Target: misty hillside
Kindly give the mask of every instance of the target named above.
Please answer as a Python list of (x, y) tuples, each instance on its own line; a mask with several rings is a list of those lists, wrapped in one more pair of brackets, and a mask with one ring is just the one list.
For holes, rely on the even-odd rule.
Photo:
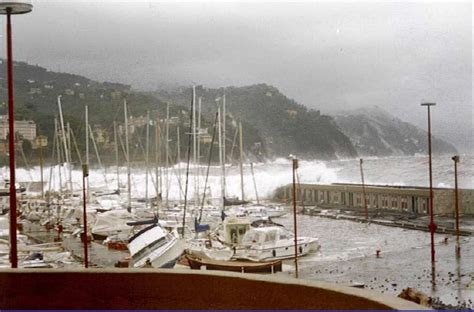
[[(403, 121), (391, 115), (387, 112), (377, 106), (340, 112), (335, 118), (338, 125), (349, 138), (355, 147), (359, 155), (364, 156), (387, 156), (404, 155), (427, 154), (428, 150), (427, 137), (427, 132), (409, 123)], [(436, 137), (432, 137), (433, 152), (439, 154), (452, 153), (456, 153), (456, 148), (451, 144)]]
[[(217, 106), (225, 91), (227, 108), (226, 143), (227, 158), (238, 158), (236, 139), (237, 122), (242, 121), (244, 136), (244, 149), (249, 158), (261, 160), (268, 157), (285, 157), (292, 153), (301, 158), (333, 159), (339, 157), (355, 157), (359, 154), (381, 156), (426, 153), (426, 133), (412, 125), (395, 118), (379, 108), (363, 109), (342, 113), (335, 117), (320, 114), (318, 110), (309, 109), (287, 97), (274, 87), (262, 84), (243, 87), (232, 87), (215, 89), (196, 87), (197, 96), (202, 98), (202, 128), (211, 136)], [(179, 126), (181, 141), (181, 154), (184, 155), (189, 123), (189, 110), (192, 93), (192, 87), (149, 93), (130, 90), (130, 86), (116, 83), (98, 82), (77, 75), (53, 72), (41, 67), (20, 62), (14, 63), (15, 97), (15, 109), (16, 119), (31, 119), (37, 123), (38, 134), (47, 135), (51, 143), (54, 132), (54, 117), (58, 115), (57, 96), (61, 94), (65, 122), (69, 122), (77, 138), (79, 150), (84, 150), (84, 104), (89, 104), (89, 116), (92, 127), (105, 133), (105, 141), (97, 147), (109, 157), (110, 143), (113, 138), (113, 122), (123, 123), (123, 98), (129, 102), (129, 116), (144, 117), (149, 110), (152, 118), (164, 120), (166, 109), (166, 102), (170, 103), (170, 117), (174, 117), (174, 125), (170, 130), (171, 145), (176, 144), (176, 133)], [(0, 114), (6, 114), (6, 70), (4, 62), (0, 63)], [(433, 142), (435, 153), (455, 153), (455, 148), (450, 144), (435, 138)], [(139, 161), (144, 140), (144, 129), (139, 129), (132, 141), (136, 140), (135, 160)], [(209, 146), (209, 142), (202, 147), (206, 154)], [(212, 158), (216, 159), (216, 149)]]
[[(148, 110), (153, 120), (160, 120), (163, 129), (166, 116), (166, 103), (149, 94), (132, 90), (128, 85), (106, 82), (99, 82), (77, 75), (50, 71), (45, 68), (28, 64), (24, 62), (14, 62), (15, 114), (15, 120), (32, 120), (37, 123), (37, 135), (47, 135), (49, 143), (53, 142), (54, 132), (54, 118), (58, 116), (57, 98), (60, 94), (65, 123), (69, 123), (74, 132), (78, 148), (83, 152), (85, 148), (84, 114), (86, 103), (88, 107), (90, 124), (95, 133), (100, 133), (102, 140), (97, 143), (102, 159), (113, 161), (114, 157), (112, 143), (114, 138), (113, 131), (113, 121), (120, 125), (124, 123), (123, 102), (127, 98), (129, 117), (145, 117)], [(169, 134), (171, 154), (171, 161), (175, 161), (177, 152), (177, 130), (179, 130), (181, 140), (180, 145), (181, 157), (185, 158), (186, 146), (188, 141), (189, 125), (189, 101), (183, 101), (183, 106), (175, 104), (170, 106), (170, 117), (172, 124), (169, 128)], [(255, 148), (256, 143), (263, 142), (258, 132), (251, 124), (247, 124), (244, 119), (243, 124), (246, 130), (244, 134), (244, 149), (247, 153), (262, 161), (265, 156), (264, 148)], [(132, 161), (143, 161), (145, 134), (145, 127), (142, 123), (130, 138), (131, 144), (135, 147), (131, 152)], [(0, 59), (0, 115), (7, 114), (7, 100), (6, 63)], [(201, 128), (211, 136), (214, 120), (213, 114), (202, 117)], [(210, 143), (205, 141), (202, 145), (202, 154), (206, 161)], [(228, 140), (231, 146), (235, 128), (232, 123), (226, 127), (232, 135)], [(227, 151), (230, 157), (237, 158), (239, 154), (229, 148)], [(46, 155), (51, 155), (52, 144), (48, 144)], [(218, 158), (217, 147), (213, 152), (213, 161)], [(32, 152), (30, 147), (25, 156), (30, 156)], [(151, 133), (156, 133), (152, 127)], [(160, 135), (164, 136), (164, 129)], [(192, 88), (187, 88), (190, 93)]]
[[(274, 157), (287, 157), (290, 153), (302, 158), (310, 158), (333, 159), (339, 157), (355, 157), (357, 154), (349, 139), (340, 131), (332, 117), (323, 115), (318, 111), (309, 109), (288, 98), (275, 88), (264, 84), (259, 84), (243, 87), (232, 87), (216, 89), (210, 89), (201, 87), (197, 87), (197, 95), (203, 98), (202, 103), (203, 113), (212, 114), (216, 109), (216, 99), (221, 98), (225, 91), (227, 112), (235, 119), (242, 120), (256, 128), (259, 132), (268, 155)], [(190, 102), (191, 92), (188, 88), (171, 92), (158, 92), (154, 94), (162, 101), (168, 101), (182, 105)]]

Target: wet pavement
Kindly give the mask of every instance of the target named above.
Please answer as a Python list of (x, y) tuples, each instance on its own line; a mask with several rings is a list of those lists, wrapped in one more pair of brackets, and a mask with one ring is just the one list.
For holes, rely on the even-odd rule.
[[(298, 215), (298, 235), (320, 237), (321, 251), (317, 254), (299, 259), (300, 278), (319, 280), (348, 285), (362, 283), (366, 288), (388, 294), (397, 295), (404, 289), (408, 287), (414, 288), (433, 298), (438, 298), (443, 304), (474, 309), (474, 241), (472, 237), (461, 237), (461, 257), (457, 259), (455, 254), (456, 238), (451, 235), (435, 235), (436, 262), (432, 271), (431, 258), (430, 234), (425, 232), (343, 220), (324, 219), (319, 217)], [(277, 221), (292, 229), (292, 214)], [(380, 257), (376, 258), (376, 250), (380, 250)]]
[[(365, 288), (392, 295), (398, 295), (404, 288), (411, 287), (442, 302), (444, 306), (451, 305), (455, 307), (474, 308), (474, 237), (461, 237), (461, 257), (457, 259), (455, 254), (456, 238), (452, 235), (435, 235), (436, 249), (436, 263), (432, 271), (430, 247), (430, 234), (420, 231), (344, 220), (330, 219), (314, 216), (298, 215), (298, 235), (318, 237), (322, 248), (318, 253), (299, 258), (300, 278), (332, 282), (345, 285), (364, 284)], [(89, 248), (90, 266), (103, 267), (113, 267), (117, 261), (122, 260), (130, 254), (126, 251), (109, 250), (106, 246), (93, 241)], [(25, 233), (39, 242), (52, 242), (57, 235), (55, 230), (46, 231), (44, 227), (33, 224), (25, 225)], [(64, 247), (73, 253), (78, 261), (78, 265), (82, 266), (83, 245), (78, 238), (64, 234), (63, 239)], [(293, 230), (293, 215), (289, 214), (285, 217), (275, 219), (275, 222), (283, 224), (289, 229)], [(290, 267), (290, 271), (281, 274), (293, 274), (294, 267)], [(376, 257), (376, 250), (380, 250), (380, 258)], [(293, 261), (286, 261), (291, 266)]]

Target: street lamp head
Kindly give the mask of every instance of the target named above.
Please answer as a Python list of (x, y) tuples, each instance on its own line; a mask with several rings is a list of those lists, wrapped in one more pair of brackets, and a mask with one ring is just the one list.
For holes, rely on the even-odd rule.
[(5, 15), (9, 13), (12, 14), (23, 14), (31, 12), (33, 7), (31, 0), (0, 0), (0, 14)]
[(421, 106), (434, 106), (437, 104), (435, 103), (421, 103)]
[(452, 160), (457, 163), (460, 161), (460, 157), (457, 155), (456, 155), (452, 157)]

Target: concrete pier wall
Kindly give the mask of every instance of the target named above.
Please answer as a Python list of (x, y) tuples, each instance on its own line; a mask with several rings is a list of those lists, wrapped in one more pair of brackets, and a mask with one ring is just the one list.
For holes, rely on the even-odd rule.
[(55, 270), (0, 270), (0, 309), (188, 309), (317, 309), (321, 310), (334, 309), (344, 310), (351, 309), (377, 309), (420, 310), (424, 307), (401, 299), (369, 291), (320, 282), (297, 280), (292, 278), (221, 272), (191, 271), (184, 270), (118, 269), (98, 270), (94, 269), (69, 271)]
[[(417, 187), (383, 186), (369, 185), (365, 187), (366, 200), (368, 204), (368, 209), (383, 209), (420, 214), (428, 214), (429, 210), (429, 189), (424, 187)], [(310, 184), (300, 184), (297, 189), (297, 200), (309, 205), (320, 205), (323, 207), (344, 207), (364, 209), (363, 192), (362, 186), (357, 184), (332, 184), (328, 185)], [(454, 190), (447, 188), (434, 188), (433, 193), (433, 205), (435, 214), (450, 215), (454, 215)], [(474, 215), (474, 190), (470, 189), (459, 189), (459, 206), (461, 214), (470, 215)], [(275, 193), (275, 199), (287, 202), (291, 201), (292, 197), (292, 185), (288, 185), (278, 189)]]

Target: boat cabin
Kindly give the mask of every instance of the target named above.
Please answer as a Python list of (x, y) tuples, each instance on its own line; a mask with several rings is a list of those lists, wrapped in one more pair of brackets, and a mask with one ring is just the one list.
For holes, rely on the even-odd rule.
[(294, 235), (290, 232), (282, 227), (273, 226), (269, 227), (256, 228), (248, 231), (244, 236), (242, 240), (242, 245), (262, 244), (272, 242), (288, 240), (294, 240)]
[(224, 242), (231, 245), (237, 245), (241, 243), (243, 238), (245, 234), (250, 228), (250, 219), (246, 218), (228, 217), (230, 218), (226, 218), (223, 224), (224, 233)]

